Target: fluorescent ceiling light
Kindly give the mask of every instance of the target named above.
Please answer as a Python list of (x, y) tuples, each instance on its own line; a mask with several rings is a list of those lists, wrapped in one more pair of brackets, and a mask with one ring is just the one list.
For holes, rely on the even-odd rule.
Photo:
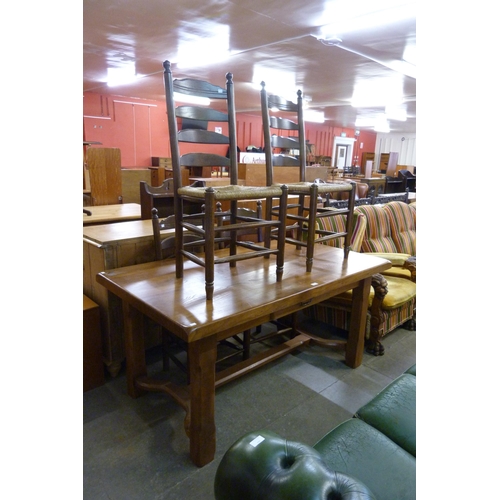
[(416, 66), (417, 62), (416, 47), (415, 43), (410, 44), (406, 45), (403, 55), (402, 59), (407, 62)]
[(389, 133), (390, 131), (390, 127), (388, 122), (386, 118), (384, 117), (380, 117), (375, 123), (374, 129), (376, 132), (385, 133)]
[(357, 117), (355, 123), (355, 127), (358, 128), (358, 127), (363, 128), (369, 128), (374, 127), (376, 121), (372, 118), (361, 117)]
[(205, 97), (193, 96), (180, 93), (174, 91), (173, 96), (175, 101), (190, 104), (209, 106), (210, 104), (210, 99)]
[(261, 82), (264, 81), (267, 94), (277, 95), (293, 102), (297, 102), (297, 88), (295, 80), (295, 73), (287, 71), (278, 70), (265, 66), (254, 66), (253, 73), (252, 83), (256, 89), (261, 89)]
[(416, 0), (358, 0), (355, 2), (328, 2), (322, 14), (322, 19), (335, 19), (334, 23), (328, 24), (322, 27), (319, 36), (323, 39), (327, 40), (337, 38), (343, 34), (386, 26), (408, 19), (416, 18)]
[(229, 26), (202, 19), (198, 25), (203, 27), (203, 33), (200, 34), (198, 29), (195, 29), (191, 26), (186, 26), (186, 30), (179, 35), (180, 43), (178, 47), (177, 59), (176, 63), (178, 68), (187, 68), (214, 64), (222, 61), (228, 58), (231, 54), (229, 48)]
[(389, 119), (399, 121), (406, 121), (407, 119), (407, 114), (405, 106), (399, 105), (401, 106), (393, 105), (387, 105), (385, 108), (385, 114), (387, 119)]
[(304, 121), (308, 122), (323, 123), (324, 123), (325, 119), (324, 116), (324, 112), (323, 112), (307, 109), (308, 110), (304, 110)]
[(118, 68), (108, 68), (107, 73), (107, 86), (116, 86), (130, 83), (136, 80), (138, 77), (135, 72), (135, 64), (131, 64)]
[(351, 102), (351, 106), (356, 107), (383, 107), (391, 105), (395, 106), (401, 104), (403, 99), (403, 83), (400, 75), (395, 74), (393, 77), (383, 78), (371, 78), (367, 80), (361, 80), (355, 83)]

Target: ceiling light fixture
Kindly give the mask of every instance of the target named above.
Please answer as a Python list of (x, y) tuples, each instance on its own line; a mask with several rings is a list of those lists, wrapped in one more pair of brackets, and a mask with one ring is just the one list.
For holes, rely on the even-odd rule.
[(376, 2), (369, 0), (361, 0), (351, 5), (343, 5), (339, 2), (332, 2), (323, 13), (324, 18), (336, 19), (336, 22), (322, 26), (317, 32), (310, 34), (324, 45), (339, 48), (373, 61), (412, 78), (416, 78), (416, 69), (415, 58), (409, 55), (400, 60), (389, 58), (384, 58), (381, 53), (366, 46), (353, 44), (352, 42), (343, 42), (342, 38), (350, 33), (372, 29), (380, 29), (404, 21), (414, 19), (416, 15), (416, 0), (380, 0)]
[(330, 2), (326, 7), (322, 14), (322, 19), (335, 19), (335, 22), (322, 26), (320, 36), (325, 41), (332, 41), (336, 38), (343, 35), (347, 33), (356, 32), (387, 26), (409, 19), (415, 18), (416, 12), (416, 0), (379, 0), (374, 2), (373, 0), (359, 0), (355, 3), (343, 2)]
[(175, 92), (174, 91), (173, 96), (175, 101), (190, 104), (200, 105), (205, 106), (209, 106), (210, 104), (210, 99), (205, 97), (193, 96)]
[(308, 122), (323, 123), (325, 122), (324, 112), (320, 111), (317, 111), (309, 109), (305, 109), (304, 112), (304, 121)]
[(107, 73), (107, 85), (111, 87), (112, 86), (117, 86), (127, 84), (133, 82), (140, 77), (135, 73), (135, 64), (130, 64), (120, 68), (108, 68)]
[(231, 53), (229, 49), (229, 26), (214, 22), (204, 21), (198, 24), (204, 27), (201, 31), (192, 29), (195, 24), (190, 23), (184, 27), (179, 37), (180, 41), (178, 48), (176, 64), (177, 68), (181, 69), (216, 64), (230, 57)]
[(383, 133), (388, 133), (390, 132), (390, 128), (389, 123), (385, 117), (380, 117), (375, 123), (374, 129), (376, 132)]
[(406, 109), (404, 106), (392, 105), (387, 105), (385, 108), (385, 114), (387, 118), (387, 119), (399, 121), (406, 121), (407, 119), (407, 114)]

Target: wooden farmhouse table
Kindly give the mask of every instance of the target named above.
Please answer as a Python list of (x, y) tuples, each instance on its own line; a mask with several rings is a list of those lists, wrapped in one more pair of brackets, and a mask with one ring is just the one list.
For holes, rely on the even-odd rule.
[[(217, 265), (213, 301), (206, 301), (203, 268), (189, 261), (185, 261), (183, 278), (175, 279), (175, 264), (173, 258), (101, 272), (96, 281), (122, 300), (127, 384), (128, 395), (135, 398), (149, 391), (166, 392), (186, 410), (185, 428), (190, 440), (190, 455), (193, 462), (200, 468), (213, 460), (216, 448), (215, 409), (215, 388), (278, 358), (311, 341), (307, 333), (297, 330), (292, 338), (216, 374), (215, 367), (218, 342), (251, 328), (295, 313), (309, 306), (351, 289), (353, 293), (352, 318), (346, 346), (346, 364), (355, 369), (362, 361), (368, 299), (372, 275), (390, 268), (389, 261), (373, 256), (351, 252), (347, 261), (343, 257), (343, 249), (322, 245), (316, 245), (312, 272), (305, 273), (305, 252), (287, 244), (282, 282), (276, 282), (276, 262), (274, 258), (251, 259), (238, 262), (235, 268), (223, 264)], [(167, 381), (148, 377), (145, 356), (143, 328), (143, 314), (158, 323), (187, 343), (189, 366), (189, 386), (179, 386)]]
[(127, 203), (125, 204), (103, 205), (83, 207), (87, 210), (91, 212), (91, 215), (83, 214), (83, 225), (91, 225), (125, 221), (137, 220), (141, 220), (141, 208), (140, 204), (134, 203)]

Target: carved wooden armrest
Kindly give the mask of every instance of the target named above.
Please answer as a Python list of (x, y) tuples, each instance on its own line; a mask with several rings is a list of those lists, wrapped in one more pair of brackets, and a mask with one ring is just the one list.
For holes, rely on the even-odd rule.
[(416, 256), (412, 256), (407, 259), (403, 265), (403, 268), (409, 270), (411, 274), (411, 281), (416, 282)]
[(384, 354), (384, 348), (380, 341), (382, 335), (381, 324), (383, 319), (382, 306), (383, 301), (388, 292), (388, 285), (386, 280), (382, 274), (376, 274), (372, 276), (371, 285), (374, 291), (374, 295), (370, 309), (370, 314), (371, 318), (370, 323), (370, 335), (367, 341), (366, 346), (367, 351), (377, 356)]

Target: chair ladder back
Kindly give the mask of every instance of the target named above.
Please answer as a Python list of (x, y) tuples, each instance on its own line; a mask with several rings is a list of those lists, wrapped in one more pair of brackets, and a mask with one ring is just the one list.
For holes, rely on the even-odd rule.
[[(263, 125), (264, 141), (264, 147), (266, 155), (266, 179), (267, 185), (272, 185), (273, 181), (273, 166), (299, 166), (299, 182), (304, 182), (306, 178), (305, 172), (306, 164), (306, 148), (305, 133), (302, 98), (302, 90), (297, 90), (297, 103), (292, 102), (276, 95), (268, 95), (265, 86), (265, 82), (261, 81), (261, 104)], [(296, 114), (296, 121), (286, 118), (270, 116), (269, 109), (275, 109)], [(298, 159), (293, 155), (274, 154), (272, 148), (295, 149), (299, 151)], [(271, 129), (293, 131), (297, 131), (299, 135), (291, 136), (287, 136), (271, 135)]]
[[(169, 61), (164, 61), (166, 99), (174, 176), (176, 278), (182, 278), (184, 257), (205, 268), (205, 287), (207, 300), (213, 299), (215, 274), (213, 265), (226, 263), (233, 267), (239, 261), (251, 258), (276, 256), (276, 280), (281, 281), (283, 275), (286, 219), (287, 186), (238, 186), (238, 163), (236, 121), (233, 76), (230, 72), (226, 73), (226, 89), (209, 83), (191, 79), (177, 80), (172, 79), (171, 65)], [(182, 185), (180, 172), (182, 167), (197, 167), (209, 167), (220, 166), (229, 167), (230, 186)], [(238, 216), (238, 201), (266, 199), (267, 206), (272, 206), (272, 199), (280, 199), (280, 213), (278, 219), (260, 219), (256, 217)], [(216, 104), (211, 108), (203, 109), (197, 106), (175, 106), (174, 90), (192, 96), (197, 95), (225, 101), (226, 108), (223, 113)], [(249, 231), (258, 232), (265, 231), (263, 246), (247, 240), (239, 241), (236, 236)], [(219, 148), (200, 152), (200, 147), (180, 156), (180, 142), (191, 144), (212, 144)], [(208, 123), (227, 122), (227, 135), (219, 134), (208, 130)], [(184, 213), (183, 204), (194, 203), (201, 207), (201, 212)], [(278, 233), (278, 245), (271, 247), (268, 235), (272, 231)], [(186, 243), (186, 230), (196, 235), (194, 240)], [(204, 252), (197, 255), (187, 247), (202, 247)], [(220, 145), (228, 145), (225, 158), (220, 152)], [(226, 245), (229, 252), (216, 252)], [(223, 203), (230, 206), (230, 210), (220, 208)], [(236, 251), (243, 246), (244, 252)]]

